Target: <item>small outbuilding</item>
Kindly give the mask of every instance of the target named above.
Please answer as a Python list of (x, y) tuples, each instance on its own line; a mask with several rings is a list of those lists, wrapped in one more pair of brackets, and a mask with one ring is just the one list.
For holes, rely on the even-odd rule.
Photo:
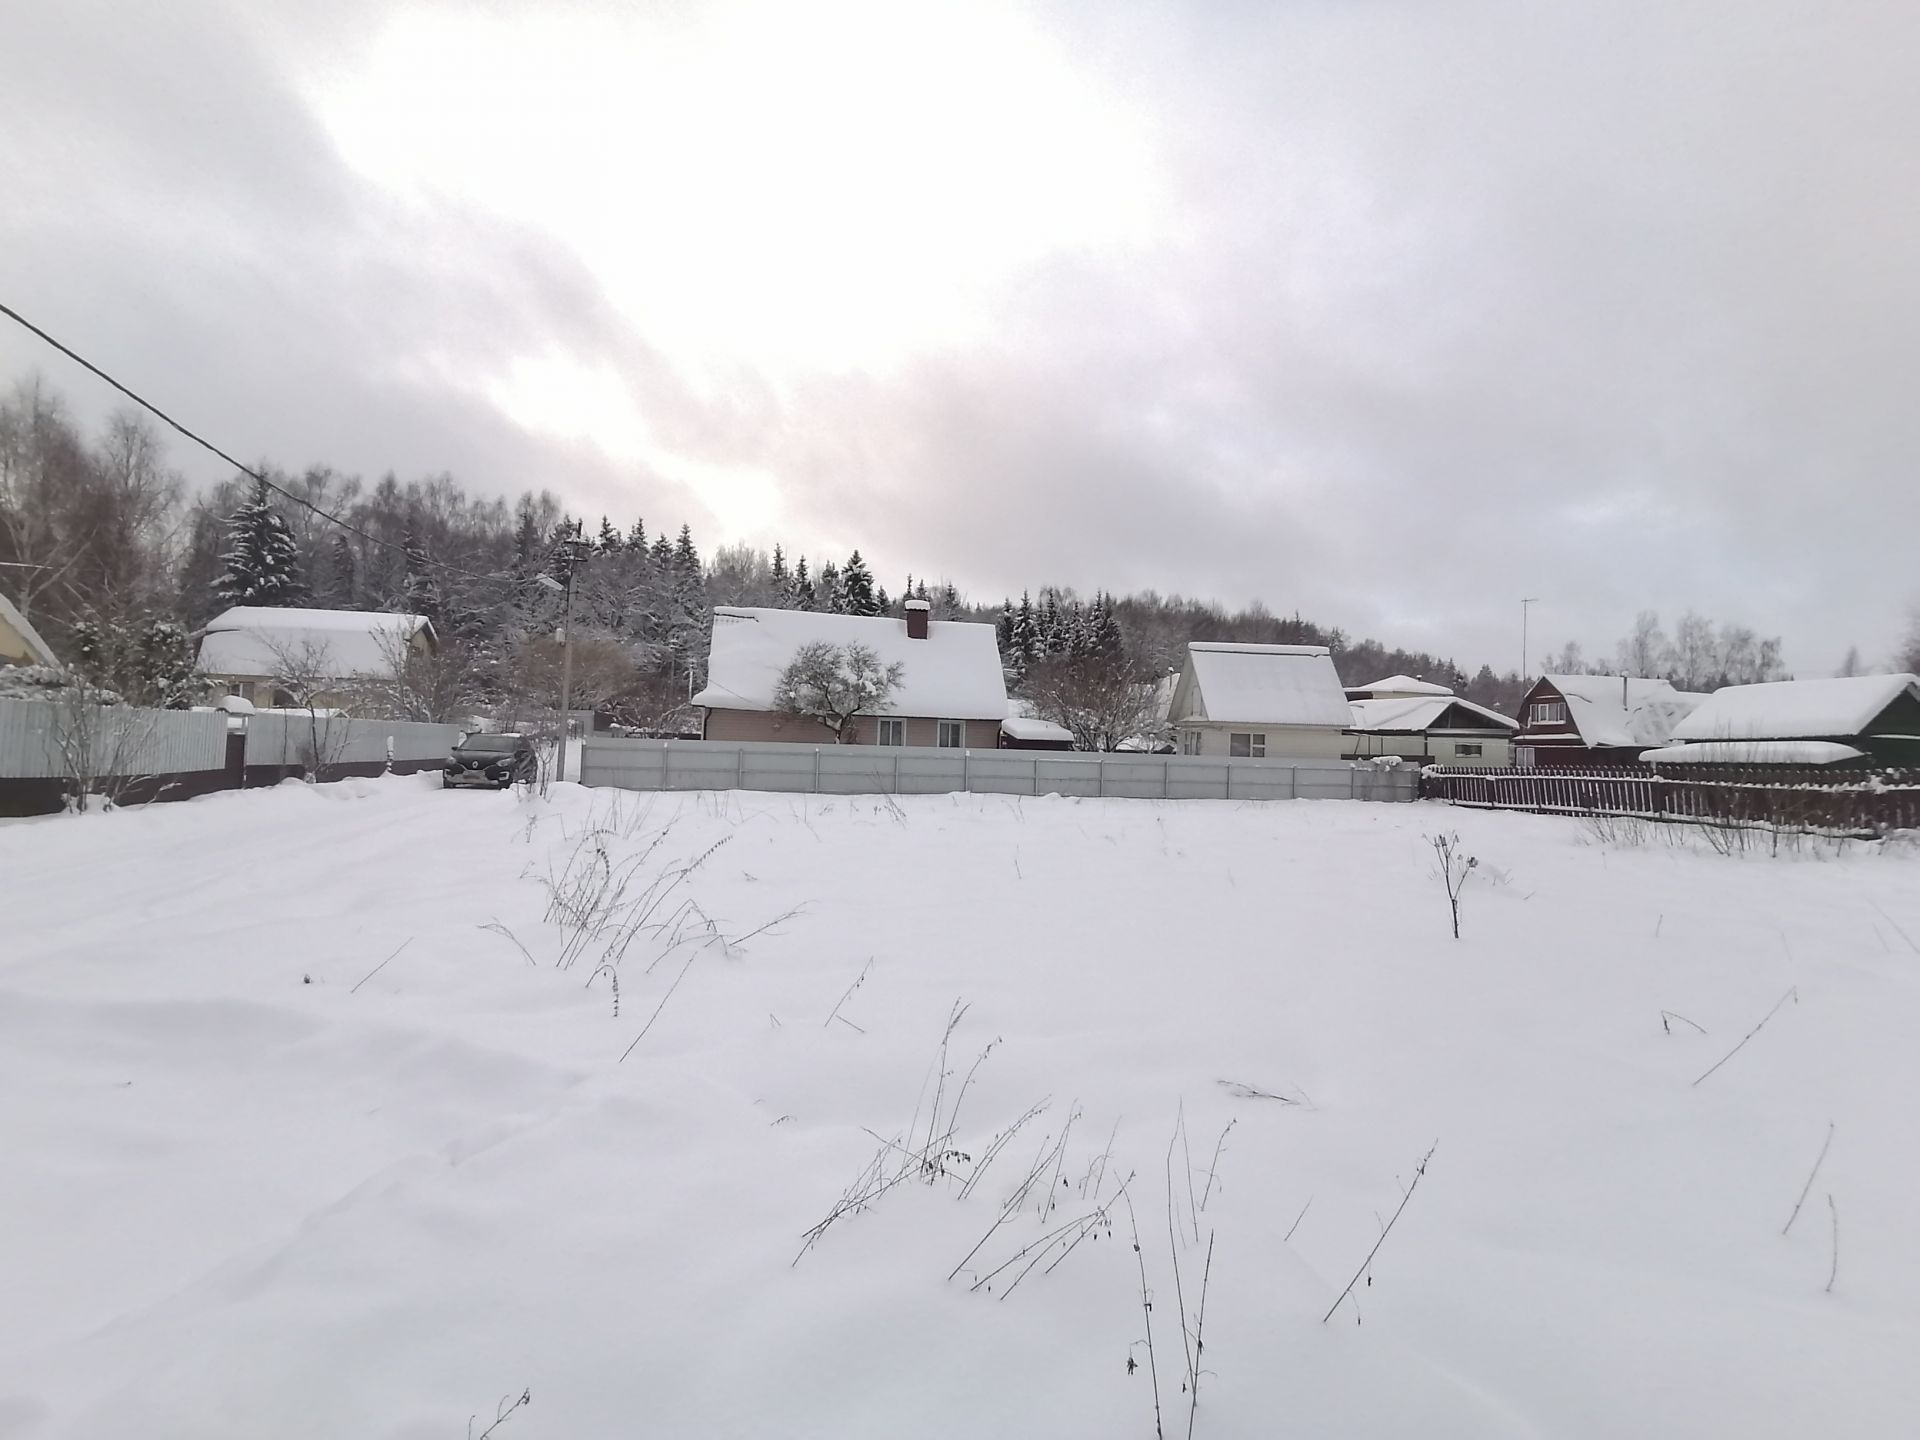
[(1251, 758), (1343, 758), (1352, 715), (1327, 646), (1192, 642), (1174, 690), (1168, 715), (1183, 754)]
[(1920, 679), (1910, 673), (1772, 682), (1728, 687), (1712, 693), (1675, 726), (1671, 738), (1677, 743), (1642, 757), (1655, 763), (1920, 765)]
[(1510, 762), (1511, 742), (1519, 722), (1443, 690), (1439, 694), (1369, 698), (1350, 701), (1352, 747), (1347, 758), (1366, 759), (1390, 755), (1423, 762), (1494, 767), (1505, 766)]

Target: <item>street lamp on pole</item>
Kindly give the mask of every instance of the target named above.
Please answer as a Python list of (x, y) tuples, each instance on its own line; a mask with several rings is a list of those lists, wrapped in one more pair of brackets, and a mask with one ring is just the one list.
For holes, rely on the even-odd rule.
[(1539, 597), (1523, 597), (1521, 601), (1522, 613), (1522, 664), (1520, 668), (1520, 678), (1524, 681), (1528, 672), (1528, 607), (1538, 601)]

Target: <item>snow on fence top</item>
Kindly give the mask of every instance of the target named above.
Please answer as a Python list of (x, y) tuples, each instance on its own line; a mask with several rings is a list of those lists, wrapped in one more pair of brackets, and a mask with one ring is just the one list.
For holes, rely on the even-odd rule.
[(1007, 715), (1007, 700), (994, 626), (970, 622), (931, 621), (924, 641), (911, 638), (902, 618), (866, 617), (808, 611), (716, 606), (706, 688), (693, 697), (693, 703), (711, 708), (767, 711), (774, 707), (773, 695), (780, 675), (800, 647), (808, 643), (863, 644), (875, 652), (883, 666), (899, 662), (903, 677), (889, 702), (878, 713), (929, 718), (1002, 721)]
[(391, 669), (394, 652), (430, 624), (424, 617), (409, 614), (296, 608), (233, 606), (209, 622), (200, 648), (199, 669), (214, 675), (271, 676), (284, 664), (282, 656), (297, 657), (310, 650), (317, 658), (324, 653), (326, 667), (339, 677), (380, 674)]
[(1191, 642), (1188, 651), (1188, 669), (1182, 685), (1190, 678), (1193, 691), (1184, 710), (1176, 699), (1176, 718), (1191, 718), (1220, 723), (1349, 727), (1353, 716), (1327, 648), (1318, 646)]
[(1543, 677), (1566, 700), (1570, 722), (1588, 747), (1621, 747), (1661, 745), (1674, 736), (1676, 726), (1707, 697), (1696, 693), (1677, 691), (1668, 681), (1597, 675), (1550, 675)]
[(1672, 732), (1675, 740), (1750, 740), (1841, 737), (1861, 734), (1904, 693), (1920, 699), (1920, 680), (1910, 673), (1773, 682), (1728, 687), (1713, 693)]

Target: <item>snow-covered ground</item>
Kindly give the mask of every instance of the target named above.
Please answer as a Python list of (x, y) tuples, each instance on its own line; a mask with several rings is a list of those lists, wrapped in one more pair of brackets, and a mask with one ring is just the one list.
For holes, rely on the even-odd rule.
[[(1920, 1414), (1920, 952), (1920, 866), (1910, 852), (1768, 859), (1596, 842), (1575, 822), (1414, 806), (692, 796), (445, 794), (423, 777), (230, 794), (137, 812), (0, 825), (0, 1437), (459, 1437), (527, 1389), (498, 1437), (1153, 1436), (1155, 1371), (1168, 1435), (1189, 1432), (1181, 1310), (1195, 1327), (1206, 1282), (1197, 1436), (1902, 1436)], [(580, 899), (603, 863), (658, 904), (619, 962), (619, 1014), (597, 962), (619, 921), (590, 942), (546, 919), (550, 880)], [(1445, 827), (1480, 857), (1455, 943), (1425, 836)], [(805, 1241), (865, 1173), (877, 1196)], [(1832, 1123), (1835, 1137), (1789, 1236), (1781, 1234)], [(1406, 1201), (1352, 1299), (1321, 1320)], [(926, 1184), (913, 1157), (932, 1137), (942, 1173)], [(1757, 1036), (1696, 1085), (1790, 991)]]

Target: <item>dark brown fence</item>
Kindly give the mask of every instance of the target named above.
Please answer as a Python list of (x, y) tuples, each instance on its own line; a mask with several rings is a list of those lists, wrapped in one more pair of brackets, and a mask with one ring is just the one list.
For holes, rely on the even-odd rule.
[(1760, 826), (1855, 835), (1882, 835), (1897, 829), (1920, 829), (1920, 770), (1869, 770), (1790, 766), (1692, 766), (1663, 768), (1636, 765), (1587, 770), (1432, 767), (1422, 770), (1420, 796), (1468, 806), (1575, 815), (1600, 814), (1719, 825)]

